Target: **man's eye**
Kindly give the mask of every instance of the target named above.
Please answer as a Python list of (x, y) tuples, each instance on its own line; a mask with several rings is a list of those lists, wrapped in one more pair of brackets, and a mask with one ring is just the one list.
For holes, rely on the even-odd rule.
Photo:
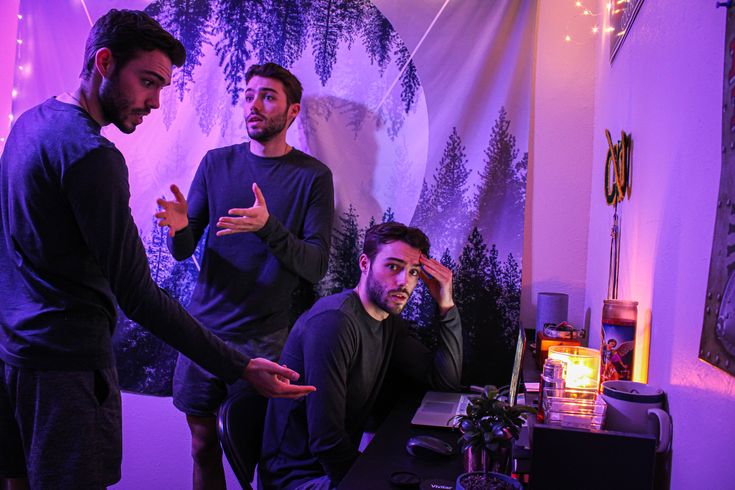
[(418, 276), (419, 276), (419, 271), (416, 269), (412, 269), (410, 272), (411, 275), (415, 277)]
[(143, 79), (142, 83), (145, 88), (149, 88), (153, 86), (153, 82), (150, 80)]
[(398, 269), (398, 266), (395, 264), (389, 264), (386, 266), (390, 269), (388, 270), (394, 271)]
[(273, 101), (275, 98), (271, 95), (267, 95), (266, 94), (265, 99), (269, 101)]
[(245, 101), (248, 102), (252, 102), (253, 100), (253, 96), (247, 95), (249, 96), (245, 96)]

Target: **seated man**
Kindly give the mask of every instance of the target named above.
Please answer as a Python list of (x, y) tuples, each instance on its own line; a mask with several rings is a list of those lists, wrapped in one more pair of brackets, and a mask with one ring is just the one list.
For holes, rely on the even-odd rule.
[[(271, 400), (268, 408), (259, 476), (262, 488), (309, 490), (335, 488), (359, 454), (358, 447), (368, 416), (380, 390), (389, 367), (397, 367), (413, 381), (444, 390), (456, 389), (460, 381), (462, 358), (462, 337), (460, 319), (452, 297), (452, 271), (428, 257), (429, 241), (423, 231), (390, 221), (367, 230), (360, 262), (361, 276), (356, 288), (321, 299), (297, 321), (285, 345), (280, 363), (303, 374), (299, 382), (316, 386), (318, 391), (302, 400)], [(405, 306), (420, 277), (425, 282), (438, 306), (440, 318), (440, 345), (434, 355), (409, 333), (406, 322), (398, 316)]]

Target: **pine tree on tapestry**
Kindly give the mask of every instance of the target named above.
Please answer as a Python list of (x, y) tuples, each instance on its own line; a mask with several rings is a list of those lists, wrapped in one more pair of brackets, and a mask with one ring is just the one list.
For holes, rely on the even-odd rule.
[[(151, 271), (152, 278), (158, 285), (162, 285), (173, 269), (175, 262), (168, 249), (167, 240), (167, 230), (163, 227), (159, 227), (155, 218), (153, 218), (152, 229), (150, 235), (143, 240)], [(165, 199), (165, 195), (160, 197)]]
[(258, 63), (274, 62), (288, 68), (300, 58), (306, 45), (308, 30), (308, 21), (310, 17), (311, 0), (262, 0), (262, 6), (258, 7), (261, 14), (260, 21), (252, 25), (252, 49), (257, 55)]
[(516, 175), (518, 195), (517, 201), (520, 208), (525, 209), (527, 179), (528, 161), (528, 152), (524, 152), (523, 156), (517, 163), (515, 167), (516, 169)]
[(339, 218), (340, 224), (333, 231), (332, 245), (330, 253), (329, 268), (325, 278), (318, 284), (317, 289), (320, 296), (335, 294), (347, 288), (354, 288), (359, 281), (360, 273), (358, 261), (361, 250), (361, 242), (360, 231), (357, 220), (358, 216), (352, 204)]
[(516, 161), (519, 151), (516, 146), (516, 137), (509, 132), (510, 123), (505, 108), (501, 107), (499, 114), (492, 129), (488, 146), (485, 150), (484, 166), (480, 174), (480, 182), (473, 200), (478, 225), (484, 236), (491, 237), (494, 242), (503, 244), (503, 248), (520, 252), (522, 245), (523, 208), (525, 197), (525, 173), (527, 166), (527, 153), (521, 161)]
[(337, 52), (340, 41), (345, 41), (351, 46), (354, 33), (360, 25), (368, 2), (367, 0), (312, 0), (312, 4), (310, 28), (310, 36), (315, 64), (315, 70), (323, 86), (330, 79), (333, 67), (336, 62)]
[(496, 368), (493, 357), (493, 343), (498, 341), (500, 318), (497, 303), (497, 280), (493, 274), (493, 269), (497, 267), (497, 256), (493, 257), (492, 249), (489, 253), (483, 238), (478, 229), (474, 227), (462, 252), (458, 262), (455, 283), (455, 300), (458, 306), (462, 320), (464, 333), (463, 338), (464, 352), (463, 383), (488, 383), (497, 381)]
[(504, 263), (502, 264), (500, 273), (501, 295), (499, 303), (503, 319), (503, 338), (508, 346), (512, 347), (515, 342), (517, 333), (520, 323), (519, 319), (520, 309), (520, 301), (521, 271), (517, 261), (511, 252)]
[(175, 263), (168, 278), (162, 283), (161, 287), (166, 291), (183, 306), (188, 307), (199, 272), (192, 258), (189, 258), (183, 261)]
[(179, 96), (179, 100), (183, 100), (184, 93), (187, 85), (193, 81), (193, 70), (201, 64), (200, 60), (202, 56), (202, 45), (208, 42), (209, 30), (208, 25), (211, 12), (210, 0), (170, 0), (166, 1), (158, 0), (147, 7), (146, 12), (157, 19), (161, 25), (184, 44), (186, 52), (186, 60), (184, 66), (179, 70), (175, 70), (173, 84), (177, 89)]
[(242, 85), (248, 61), (251, 56), (248, 46), (251, 34), (251, 26), (257, 23), (261, 12), (252, 3), (241, 0), (217, 0), (213, 17), (212, 34), (221, 38), (215, 43), (215, 51), (219, 59), (219, 64), (223, 69), (228, 91), (233, 105), (237, 103), (240, 95), (243, 91)]
[(395, 216), (394, 212), (391, 207), (388, 207), (385, 211), (382, 217), (381, 222), (382, 223), (392, 222), (395, 221)]
[[(407, 114), (417, 99), (418, 90), (421, 84), (419, 79), (417, 69), (412, 59), (401, 76), (401, 99), (404, 104), (404, 109)], [(396, 64), (399, 70), (406, 64), (410, 57), (410, 52), (403, 42), (399, 39), (400, 46), (396, 52)]]
[(433, 185), (430, 190), (431, 218), (428, 228), (434, 247), (442, 250), (448, 248), (452, 254), (456, 254), (462, 247), (462, 237), (467, 236), (467, 213), (469, 206), (465, 196), (467, 181), (470, 171), (466, 168), (467, 160), (464, 147), (455, 127), (450, 136), (438, 167), (435, 172)]
[(418, 228), (428, 234), (428, 228), (433, 218), (432, 199), (431, 193), (425, 178), (422, 183), (422, 187), (414, 214), (411, 220), (410, 225)]
[(366, 9), (362, 30), (362, 35), (363, 43), (372, 64), (374, 63), (379, 66), (381, 77), (391, 59), (391, 54), (394, 49), (394, 45), (396, 42), (397, 36), (391, 24), (375, 5), (369, 4)]

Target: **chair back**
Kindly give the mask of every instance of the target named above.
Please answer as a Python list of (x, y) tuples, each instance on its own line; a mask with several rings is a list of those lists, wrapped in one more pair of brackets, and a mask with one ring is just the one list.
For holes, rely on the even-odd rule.
[(265, 414), (267, 406), (267, 399), (252, 392), (247, 392), (240, 391), (227, 398), (218, 411), (217, 424), (218, 437), (226, 457), (243, 489), (251, 489), (250, 483), (253, 479), (255, 468), (259, 459), (263, 433)]

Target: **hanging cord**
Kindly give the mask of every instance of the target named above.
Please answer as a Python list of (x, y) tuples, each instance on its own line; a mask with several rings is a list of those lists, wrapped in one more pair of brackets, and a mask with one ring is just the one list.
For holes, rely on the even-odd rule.
[(380, 102), (375, 109), (375, 113), (378, 113), (380, 109), (407, 68), (412, 61), (415, 55), (419, 49), (441, 15), (450, 1), (451, 0), (445, 0), (443, 4), (436, 14), (407, 60), (387, 90)]
[(620, 252), (620, 229), (617, 208), (617, 200), (613, 206), (614, 210), (613, 221), (611, 232), (611, 242), (610, 253), (609, 270), (608, 291), (607, 295), (608, 299), (617, 299), (618, 295), (619, 262)]

